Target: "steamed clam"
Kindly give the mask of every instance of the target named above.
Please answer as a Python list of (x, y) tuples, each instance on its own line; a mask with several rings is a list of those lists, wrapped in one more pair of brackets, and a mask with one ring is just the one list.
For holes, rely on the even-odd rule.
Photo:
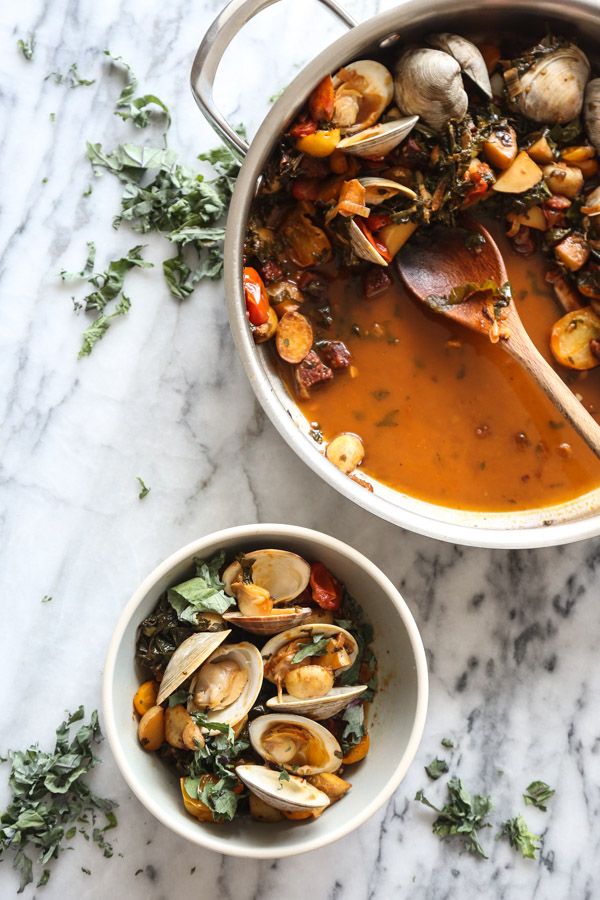
[(226, 631), (218, 632), (202, 632), (193, 634), (179, 645), (169, 661), (162, 678), (156, 702), (159, 706), (182, 684), (184, 683), (225, 639), (232, 632)]
[(427, 41), (431, 46), (452, 56), (459, 64), (462, 72), (470, 78), (488, 98), (492, 99), (492, 89), (485, 61), (480, 51), (472, 42), (461, 36), (450, 33), (438, 33), (427, 36)]
[(579, 116), (583, 104), (585, 87), (590, 74), (590, 65), (585, 53), (572, 43), (565, 42), (553, 47), (549, 47), (520, 75), (519, 65), (512, 66), (503, 73), (510, 101), (521, 114), (534, 122), (552, 124), (566, 124)]
[(600, 78), (595, 78), (589, 81), (585, 90), (584, 101), (584, 120), (587, 136), (598, 152), (600, 152)]
[(243, 764), (236, 767), (236, 773), (240, 780), (248, 787), (250, 791), (270, 807), (287, 812), (300, 812), (306, 810), (318, 810), (327, 807), (331, 802), (328, 796), (304, 779), (292, 774), (287, 780), (281, 780), (279, 771), (260, 765)]
[(277, 550), (255, 551), (240, 557), (227, 568), (223, 576), (226, 592), (237, 599), (237, 611), (225, 613), (223, 617), (228, 623), (235, 624), (251, 633), (271, 635), (300, 624), (311, 615), (310, 607), (282, 607), (276, 605), (293, 599), (305, 590), (310, 576), (310, 567), (298, 554)]
[(262, 653), (265, 662), (264, 675), (277, 686), (277, 696), (267, 700), (267, 706), (271, 709), (302, 714), (318, 720), (324, 720), (336, 715), (366, 690), (367, 685), (335, 686), (335, 679), (353, 665), (358, 653), (358, 646), (352, 635), (340, 626), (324, 624), (303, 625), (273, 637), (263, 648)]
[(208, 723), (212, 721), (233, 725), (243, 720), (255, 702), (262, 686), (263, 672), (263, 662), (260, 652), (253, 644), (246, 642), (235, 644), (226, 644), (218, 648), (204, 662), (195, 674), (190, 686), (189, 712), (203, 712)]
[(373, 60), (358, 60), (341, 69), (333, 76), (334, 100), (333, 125), (340, 128), (345, 135), (361, 131), (376, 123), (390, 103), (393, 97), (393, 81), (391, 73), (380, 63)]
[(375, 241), (370, 238), (359, 224), (356, 219), (351, 219), (348, 227), (351, 246), (354, 253), (360, 258), (377, 265), (383, 266), (387, 266), (390, 260), (389, 254), (385, 255), (383, 246), (378, 247)]
[(441, 131), (449, 119), (462, 119), (466, 113), (468, 105), (468, 98), (463, 86), (460, 63), (450, 54), (436, 49), (415, 47), (407, 49), (400, 57), (395, 68), (395, 95), (398, 106), (405, 115), (417, 115), (435, 131)]
[(311, 719), (291, 714), (266, 714), (252, 721), (249, 727), (249, 736), (253, 749), (268, 763), (290, 771), (297, 775), (307, 776), (338, 771), (342, 761), (342, 753), (340, 745), (331, 732)]
[(383, 156), (389, 153), (405, 139), (418, 121), (418, 115), (413, 115), (390, 120), (384, 123), (378, 123), (342, 139), (337, 145), (337, 149), (361, 157), (374, 157)]

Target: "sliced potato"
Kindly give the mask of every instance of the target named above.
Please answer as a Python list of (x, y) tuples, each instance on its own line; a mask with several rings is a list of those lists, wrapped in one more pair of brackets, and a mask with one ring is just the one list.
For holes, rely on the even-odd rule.
[(351, 784), (337, 775), (330, 773), (318, 774), (307, 778), (310, 783), (328, 796), (332, 803), (334, 803), (341, 799), (351, 788)]
[(513, 193), (522, 193), (529, 190), (537, 184), (542, 178), (542, 171), (526, 151), (520, 151), (512, 163), (499, 177), (493, 185), (493, 190), (500, 192)]
[(370, 738), (367, 732), (355, 746), (350, 749), (348, 753), (344, 756), (342, 761), (344, 765), (354, 764), (364, 759), (368, 753), (370, 748)]
[(192, 721), (186, 724), (182, 733), (182, 740), (185, 748), (192, 751), (196, 751), (200, 748), (204, 747), (205, 743), (204, 738), (200, 729), (196, 722)]
[(144, 713), (138, 725), (138, 738), (144, 750), (151, 752), (159, 749), (165, 740), (165, 729), (164, 710), (162, 706), (153, 706)]
[(499, 126), (483, 144), (483, 152), (488, 162), (493, 166), (498, 169), (504, 170), (510, 167), (516, 156), (518, 151), (516, 131), (510, 126)]
[(284, 817), (283, 813), (278, 809), (271, 806), (254, 794), (250, 792), (249, 799), (250, 816), (256, 821), (267, 823), (276, 823), (282, 821)]
[(284, 314), (278, 324), (276, 334), (276, 346), (279, 356), (288, 363), (295, 364), (302, 362), (312, 348), (313, 340), (313, 329), (307, 318), (297, 311), (291, 311)]
[(194, 721), (184, 706), (180, 704), (165, 709), (165, 740), (173, 747), (179, 749), (187, 749), (183, 737), (184, 732), (188, 725), (195, 725)]
[(584, 160), (574, 164), (580, 169), (585, 180), (591, 179), (593, 177), (597, 174), (600, 168), (597, 159), (593, 158), (594, 159)]
[(377, 232), (377, 238), (381, 240), (387, 248), (391, 257), (394, 257), (396, 254), (418, 228), (418, 224), (413, 222), (408, 222), (404, 223), (394, 223), (384, 226), (381, 230)]
[(309, 267), (327, 261), (331, 255), (331, 243), (323, 230), (314, 224), (306, 211), (299, 204), (286, 219), (281, 230), (281, 235), (288, 248), (292, 261), (301, 267)]
[(534, 144), (527, 148), (528, 155), (537, 163), (544, 164), (548, 164), (554, 162), (554, 155), (550, 144), (545, 136), (541, 136)]
[(364, 446), (360, 438), (356, 435), (352, 433), (340, 433), (331, 440), (328, 445), (326, 451), (326, 457), (339, 469), (346, 474), (350, 473), (361, 463), (364, 458), (365, 453)]
[(558, 261), (571, 271), (577, 271), (582, 268), (589, 258), (590, 252), (590, 248), (588, 243), (584, 236), (579, 234), (570, 234), (554, 247), (554, 252)]
[(292, 811), (283, 811), (283, 814), (287, 820), (297, 821), (316, 818), (320, 817), (327, 807), (321, 807), (312, 809)]
[(568, 313), (554, 324), (551, 335), (551, 349), (555, 358), (560, 364), (572, 369), (585, 370), (597, 367), (600, 363), (600, 358), (596, 357), (592, 351), (590, 342), (600, 340), (600, 317), (589, 308), (582, 308)]
[(581, 169), (575, 166), (569, 166), (564, 162), (548, 165), (543, 168), (544, 179), (549, 189), (555, 194), (559, 194), (570, 198), (574, 197), (582, 190), (584, 179)]
[(512, 224), (515, 229), (515, 234), (518, 227), (523, 226), (529, 227), (535, 230), (543, 231), (547, 231), (547, 221), (542, 209), (538, 206), (533, 206), (524, 213), (517, 214), (512, 212), (507, 214), (507, 218)]
[(254, 340), (257, 344), (265, 342), (269, 340), (275, 335), (279, 319), (275, 310), (272, 306), (269, 306), (267, 322), (262, 325), (255, 326), (252, 331)]
[(578, 166), (580, 162), (589, 160), (596, 156), (596, 151), (594, 147), (590, 145), (569, 146), (562, 150), (560, 155), (562, 160), (569, 164), (572, 164)]
[(314, 624), (334, 624), (334, 616), (332, 611), (327, 609), (315, 608), (307, 618), (303, 620), (303, 625)]

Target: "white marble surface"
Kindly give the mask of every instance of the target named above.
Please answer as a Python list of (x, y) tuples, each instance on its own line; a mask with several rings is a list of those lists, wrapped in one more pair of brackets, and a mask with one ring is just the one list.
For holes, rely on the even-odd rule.
[[(157, 270), (130, 275), (131, 314), (115, 326), (89, 359), (76, 360), (83, 321), (71, 311), (70, 291), (56, 280), (59, 268), (79, 268), (88, 238), (97, 240), (100, 264), (136, 243), (138, 237), (110, 229), (120, 190), (108, 176), (96, 182), (91, 198), (81, 197), (91, 177), (84, 155), (85, 138), (107, 144), (158, 136), (159, 129), (137, 132), (111, 114), (121, 81), (101, 61), (105, 46), (130, 61), (144, 85), (169, 102), (175, 118), (169, 141), (189, 162), (215, 141), (189, 96), (188, 71), (197, 42), (223, 2), (136, 0), (25, 0), (0, 6), (1, 139), (0, 314), (2, 666), (0, 751), (36, 740), (48, 744), (65, 708), (99, 706), (102, 664), (108, 640), (123, 604), (144, 575), (175, 548), (218, 527), (253, 521), (289, 521), (326, 530), (370, 555), (402, 589), (422, 631), (431, 664), (431, 703), (425, 737), (414, 767), (388, 807), (343, 842), (307, 857), (270, 863), (226, 859), (181, 842), (151, 818), (127, 790), (104, 743), (95, 784), (120, 803), (114, 858), (106, 861), (93, 845), (62, 855), (40, 897), (225, 898), (270, 900), (388, 898), (590, 898), (600, 896), (600, 727), (598, 716), (600, 617), (598, 611), (598, 541), (553, 550), (504, 553), (455, 548), (401, 532), (350, 505), (314, 477), (283, 443), (255, 403), (230, 339), (220, 284), (203, 286), (184, 304), (172, 301)], [(549, 814), (527, 811), (529, 823), (545, 837), (541, 861), (523, 861), (491, 832), (485, 836), (490, 860), (471, 859), (431, 835), (431, 816), (411, 800), (426, 780), (423, 769), (447, 733), (458, 741), (452, 764), (470, 788), (494, 793), (500, 818), (521, 811), (520, 790), (539, 776), (557, 789)], [(258, 124), (271, 95), (309, 55), (334, 37), (341, 27), (310, 0), (285, 0), (249, 27), (226, 58), (218, 94), (234, 119)], [(43, 79), (50, 70), (65, 69), (75, 60), (84, 76), (98, 79), (92, 87), (70, 90)], [(28, 63), (16, 52), (15, 40), (33, 29), (38, 37), (35, 59)], [(18, 882), (8, 862), (0, 867), (0, 897), (13, 896)], [(359, 20), (393, 2), (347, 0)], [(148, 256), (157, 263), (164, 255), (164, 241), (149, 238)], [(137, 499), (137, 474), (153, 489), (143, 503)], [(439, 781), (427, 794), (440, 800), (443, 792)]]

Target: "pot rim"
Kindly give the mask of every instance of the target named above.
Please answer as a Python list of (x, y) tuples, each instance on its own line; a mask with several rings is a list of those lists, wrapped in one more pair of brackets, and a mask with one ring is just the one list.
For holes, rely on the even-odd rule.
[[(390, 488), (372, 478), (374, 487), (383, 494), (370, 493), (331, 465), (301, 429), (299, 420), (307, 421), (285, 389), (277, 391), (273, 380), (279, 376), (270, 375), (266, 350), (254, 344), (247, 322), (240, 275), (243, 265), (243, 244), (246, 224), (259, 175), (279, 135), (301, 106), (310, 90), (324, 75), (353, 58), (365, 48), (397, 33), (404, 23), (410, 23), (410, 29), (431, 27), (431, 20), (455, 15), (463, 9), (462, 0), (433, 0), (424, 7), (421, 0), (407, 0), (391, 10), (382, 12), (360, 24), (333, 42), (301, 70), (269, 111), (253, 140), (238, 177), (230, 206), (225, 243), (225, 275), (226, 299), (231, 330), (245, 370), (256, 397), (278, 431), (298, 456), (319, 476), (342, 495), (368, 511), (392, 523), (424, 536), (467, 546), (501, 549), (536, 548), (565, 544), (600, 535), (600, 487), (566, 504), (509, 513), (467, 511), (424, 501)], [(572, 0), (567, 10), (558, 0), (512, 0), (511, 11), (542, 18), (555, 17), (584, 28), (597, 22), (597, 6), (594, 0)], [(500, 14), (507, 12), (504, 0), (490, 0), (485, 7)], [(397, 504), (386, 498), (386, 494), (397, 498)]]
[[(330, 844), (356, 830), (387, 802), (403, 780), (415, 757), (424, 731), (429, 699), (429, 677), (426, 655), (422, 639), (413, 615), (403, 596), (383, 571), (367, 557), (348, 544), (323, 532), (295, 525), (265, 523), (233, 526), (200, 537), (176, 551), (156, 566), (134, 592), (120, 616), (109, 643), (102, 676), (102, 703), (104, 727), (110, 748), (122, 777), (141, 803), (159, 821), (176, 834), (204, 848), (231, 856), (261, 859), (272, 859), (298, 855)], [(327, 835), (313, 838), (300, 848), (293, 845), (286, 847), (232, 847), (227, 839), (203, 829), (191, 833), (182, 826), (180, 819), (165, 811), (147, 788), (123, 749), (113, 702), (113, 694), (116, 687), (116, 665), (126, 629), (149, 593), (162, 578), (185, 561), (192, 561), (194, 556), (205, 554), (206, 548), (230, 541), (243, 542), (251, 538), (284, 540), (291, 539), (311, 541), (326, 547), (336, 555), (352, 560), (380, 587), (405, 628), (413, 654), (417, 692), (414, 718), (405, 750), (385, 785), (358, 814)]]

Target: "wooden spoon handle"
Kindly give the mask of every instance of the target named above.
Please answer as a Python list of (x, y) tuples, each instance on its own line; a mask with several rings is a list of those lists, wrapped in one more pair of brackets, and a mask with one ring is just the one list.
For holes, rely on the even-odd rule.
[(545, 392), (563, 416), (567, 419), (596, 455), (600, 459), (600, 426), (536, 348), (520, 321), (516, 325), (514, 321), (510, 323), (511, 334), (508, 340), (502, 342), (505, 350), (522, 365)]

